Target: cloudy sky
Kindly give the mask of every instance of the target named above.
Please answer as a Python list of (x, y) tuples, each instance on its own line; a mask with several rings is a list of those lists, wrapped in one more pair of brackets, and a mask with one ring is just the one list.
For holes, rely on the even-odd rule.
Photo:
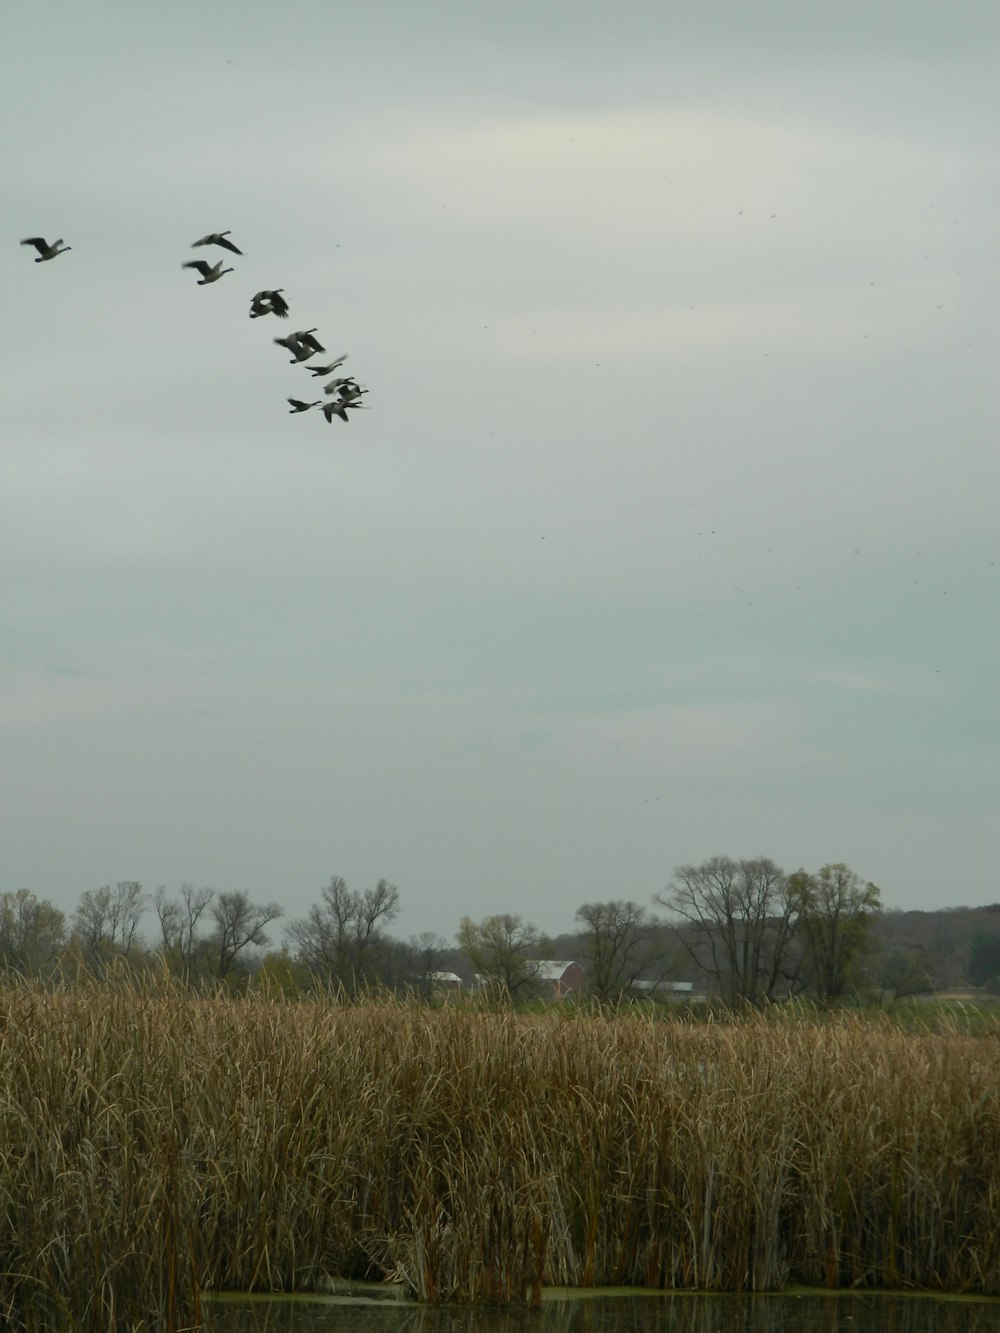
[[(1000, 897), (995, 843), (1000, 789), (1000, 543), (996, 335), (1000, 12), (994, 1), (677, 0), (282, 5), (267, 0), (150, 6), (130, 0), (6, 0), (0, 13), (3, 287), (0, 375), (0, 889), (28, 888), (70, 910), (84, 890), (125, 879), (243, 890), (301, 917), (335, 872), (359, 889), (384, 876), (399, 886), (402, 910), (392, 932), (454, 934), (461, 917), (511, 911), (558, 933), (583, 902), (624, 897), (647, 903), (680, 862), (766, 854), (788, 869), (845, 860), (896, 908), (988, 903)], [(349, 423), (287, 412), (286, 396), (322, 397), (321, 386), (271, 338), (311, 326), (371, 392)], [(251, 293), (283, 287), (292, 319), (247, 319)], [(235, 271), (202, 288), (182, 260), (231, 259)], [(205, 232), (230, 228), (245, 257), (188, 248)], [(49, 264), (17, 241), (38, 234), (73, 247)]]

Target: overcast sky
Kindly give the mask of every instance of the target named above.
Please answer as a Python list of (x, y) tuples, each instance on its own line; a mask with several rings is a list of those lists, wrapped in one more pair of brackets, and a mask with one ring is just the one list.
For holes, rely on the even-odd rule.
[[(1000, 556), (997, 354), (998, 70), (1000, 15), (995, 0), (514, 2), (138, 4), (133, 0), (6, 0), (0, 10), (3, 284), (0, 378), (0, 891), (25, 887), (71, 911), (83, 891), (123, 879), (241, 891), (301, 918), (333, 873), (362, 889), (383, 876), (400, 887), (398, 934), (455, 932), (462, 917), (513, 911), (550, 933), (571, 929), (579, 905), (618, 897), (649, 903), (677, 864), (767, 854), (788, 870), (845, 860), (898, 908), (998, 900)], [(271, 338), (310, 327), (371, 392), (349, 422), (288, 413), (286, 396), (322, 397), (322, 385)], [(292, 318), (248, 319), (250, 295), (280, 286)], [(182, 261), (230, 260), (236, 271), (203, 288)], [(65, 238), (71, 253), (39, 265), (21, 237)], [(189, 247), (201, 234), (229, 228), (245, 257)]]

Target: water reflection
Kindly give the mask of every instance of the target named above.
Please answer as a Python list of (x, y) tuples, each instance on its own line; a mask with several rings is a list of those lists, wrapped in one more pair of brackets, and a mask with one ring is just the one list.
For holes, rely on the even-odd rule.
[(995, 1333), (1000, 1325), (1000, 1302), (908, 1296), (864, 1295), (770, 1295), (752, 1296), (638, 1295), (626, 1293), (595, 1296), (549, 1297), (536, 1312), (427, 1308), (396, 1301), (346, 1300), (342, 1298), (240, 1298), (213, 1304), (215, 1333), (401, 1333), (807, 1333), (960, 1333)]

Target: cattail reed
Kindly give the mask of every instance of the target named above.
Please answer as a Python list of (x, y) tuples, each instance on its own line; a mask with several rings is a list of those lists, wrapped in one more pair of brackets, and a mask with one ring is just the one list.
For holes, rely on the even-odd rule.
[(387, 1002), (346, 1005), (327, 999), (196, 997), (170, 984), (91, 984), (53, 990), (13, 982), (0, 985), (0, 1318), (5, 1326), (178, 1329), (197, 1325), (205, 1289), (288, 1291), (317, 1288), (331, 1277), (397, 1280), (420, 1300), (532, 1304), (544, 1285), (773, 1290), (788, 1283), (1000, 1293), (1000, 1041), (994, 1036), (904, 1032), (883, 1021), (784, 1014), (696, 1025), (630, 1012), (535, 1015)]

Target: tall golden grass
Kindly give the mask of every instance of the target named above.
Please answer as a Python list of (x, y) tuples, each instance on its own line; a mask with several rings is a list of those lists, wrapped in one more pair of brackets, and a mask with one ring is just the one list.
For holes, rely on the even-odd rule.
[(543, 1285), (631, 1285), (740, 1291), (777, 1289), (788, 1283), (1000, 1293), (1000, 1039), (949, 1033), (910, 1034), (870, 1019), (762, 1015), (698, 1025), (627, 1013), (519, 1015), (387, 1002), (340, 1005), (331, 1000), (197, 998), (170, 983), (46, 988), (0, 983), (0, 1322), (8, 1326), (177, 1329), (198, 1324), (203, 1289), (285, 1290), (314, 1288), (327, 1276), (397, 1278), (422, 1301), (534, 1302)]

